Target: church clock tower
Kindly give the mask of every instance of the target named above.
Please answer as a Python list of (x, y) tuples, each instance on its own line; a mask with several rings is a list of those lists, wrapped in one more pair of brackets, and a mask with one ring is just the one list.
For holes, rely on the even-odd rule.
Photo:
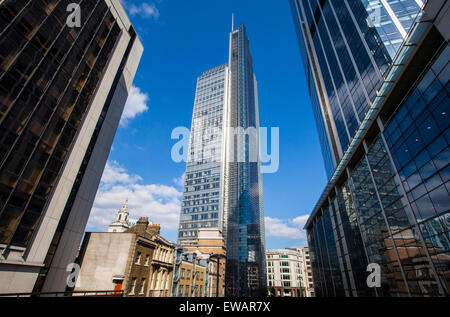
[(130, 226), (128, 220), (129, 213), (128, 206), (128, 198), (122, 208), (118, 211), (118, 216), (117, 220), (109, 225), (108, 232), (123, 232), (130, 228)]

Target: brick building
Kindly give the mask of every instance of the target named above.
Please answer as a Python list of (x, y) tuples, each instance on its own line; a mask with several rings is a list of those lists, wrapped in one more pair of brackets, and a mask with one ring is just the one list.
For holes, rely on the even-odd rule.
[(123, 291), (124, 296), (159, 297), (165, 297), (170, 296), (174, 263), (174, 244), (160, 236), (160, 224), (149, 224), (148, 218), (140, 218), (136, 225), (123, 232), (87, 232), (77, 260), (81, 267), (80, 273), (74, 291), (98, 291), (110, 290)]

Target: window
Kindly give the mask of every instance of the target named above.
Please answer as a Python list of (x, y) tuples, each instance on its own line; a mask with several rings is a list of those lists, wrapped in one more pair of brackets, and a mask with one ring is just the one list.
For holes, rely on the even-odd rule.
[(145, 283), (146, 279), (144, 278), (142, 279), (141, 280), (139, 294), (142, 295), (144, 294)]
[(149, 261), (150, 257), (149, 255), (146, 255), (145, 262), (145, 266), (148, 266), (149, 265)]
[(187, 270), (187, 279), (190, 279), (191, 271), (192, 270)]
[(129, 295), (133, 295), (135, 294), (136, 278), (132, 278), (131, 282)]
[(138, 265), (140, 265), (141, 255), (140, 251), (139, 253), (138, 251), (136, 258), (135, 264)]
[(184, 286), (182, 285), (180, 285), (178, 289), (178, 296), (181, 296), (179, 297), (183, 296), (183, 292)]
[(185, 287), (185, 297), (189, 297), (189, 288), (190, 288), (187, 284)]
[(181, 269), (181, 278), (183, 278), (184, 280), (185, 276), (185, 269), (183, 269), (185, 268)]
[(282, 261), (280, 265), (283, 266), (289, 266), (289, 262), (285, 261)]

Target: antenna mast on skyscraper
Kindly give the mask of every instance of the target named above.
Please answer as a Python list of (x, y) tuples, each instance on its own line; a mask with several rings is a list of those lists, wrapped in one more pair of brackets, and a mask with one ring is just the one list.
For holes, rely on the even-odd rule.
[(234, 31), (234, 13), (232, 13), (232, 27), (231, 31)]

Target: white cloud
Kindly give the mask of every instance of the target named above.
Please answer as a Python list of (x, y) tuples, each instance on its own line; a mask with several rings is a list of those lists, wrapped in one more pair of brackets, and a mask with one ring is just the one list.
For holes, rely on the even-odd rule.
[(305, 233), (298, 228), (289, 226), (289, 224), (285, 221), (279, 218), (265, 217), (265, 228), (267, 237), (283, 238), (296, 239), (294, 240), (301, 239), (306, 239)]
[(108, 161), (102, 176), (101, 182), (103, 186), (111, 186), (117, 184), (129, 184), (136, 183), (142, 180), (141, 176), (128, 174), (124, 168), (120, 166), (118, 162), (114, 161)]
[(278, 218), (269, 217), (265, 217), (265, 229), (267, 237), (278, 238), (283, 238), (288, 239), (297, 240), (298, 247), (302, 247), (307, 246), (307, 238), (305, 230), (303, 228), (306, 222), (310, 215), (302, 215), (292, 219), (288, 219), (286, 220)]
[(303, 228), (307, 221), (310, 215), (301, 215), (303, 216), (299, 216), (291, 220), (291, 223), (300, 229), (304, 229)]
[(144, 2), (137, 5), (128, 1), (122, 0), (122, 2), (124, 6), (128, 11), (128, 13), (132, 16), (138, 16), (145, 19), (152, 18), (156, 20), (159, 18), (160, 14), (154, 3), (150, 3)]
[(129, 121), (133, 119), (138, 115), (145, 112), (149, 109), (147, 105), (149, 98), (148, 94), (141, 92), (140, 88), (133, 85), (131, 88), (130, 93), (126, 102), (122, 116), (120, 122), (120, 126), (126, 126), (129, 122)]
[(115, 220), (117, 216), (117, 212), (127, 198), (129, 202), (130, 216), (131, 221), (135, 221), (140, 217), (148, 217), (151, 222), (161, 224), (161, 230), (173, 230), (178, 228), (178, 224), (181, 205), (181, 197), (182, 193), (175, 188), (171, 186), (152, 184), (144, 184), (141, 176), (131, 174), (123, 167), (114, 161), (107, 163), (88, 223), (87, 230), (102, 231), (106, 231), (109, 224)]
[(184, 172), (179, 178), (175, 178), (174, 177), (173, 182), (180, 187), (183, 187), (184, 186), (185, 174)]

